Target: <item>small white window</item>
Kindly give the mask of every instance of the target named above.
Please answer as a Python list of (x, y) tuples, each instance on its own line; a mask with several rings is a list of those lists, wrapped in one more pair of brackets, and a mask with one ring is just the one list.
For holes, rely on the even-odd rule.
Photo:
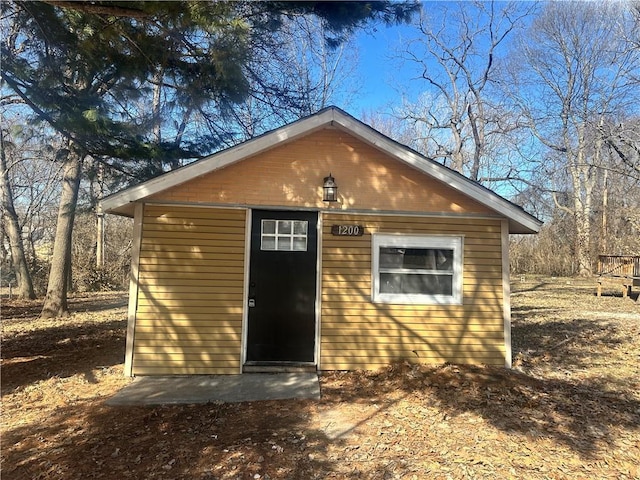
[(261, 225), (261, 250), (274, 251), (307, 251), (307, 242), (308, 222), (296, 220), (279, 220), (263, 219)]
[(373, 234), (372, 269), (372, 300), (377, 303), (422, 304), (462, 304), (462, 263), (462, 237), (401, 235), (387, 234)]

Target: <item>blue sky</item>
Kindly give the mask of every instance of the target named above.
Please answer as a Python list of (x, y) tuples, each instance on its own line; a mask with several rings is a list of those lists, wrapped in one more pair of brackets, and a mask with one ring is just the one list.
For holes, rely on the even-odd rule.
[(399, 69), (399, 61), (393, 58), (398, 47), (406, 43), (407, 39), (415, 35), (415, 27), (403, 25), (390, 27), (380, 26), (374, 33), (360, 32), (356, 38), (356, 44), (359, 50), (358, 74), (361, 78), (362, 87), (349, 113), (358, 116), (364, 111), (387, 112), (391, 105), (396, 106), (400, 104), (403, 96), (415, 98), (420, 88), (420, 82), (411, 81), (411, 77), (415, 75), (415, 71), (409, 65)]
[[(424, 81), (412, 80), (419, 72), (408, 61), (402, 66), (398, 59), (392, 59), (396, 50), (406, 48), (410, 40), (416, 38), (419, 34), (415, 25), (404, 25), (390, 26), (380, 25), (375, 28), (358, 32), (355, 39), (359, 54), (359, 72), (362, 84), (359, 96), (354, 103), (352, 114), (359, 115), (361, 111), (387, 111), (390, 104), (398, 106), (404, 96), (408, 96), (410, 100), (415, 101), (419, 93), (425, 89)], [(457, 23), (454, 18), (459, 12), (460, 5), (454, 2), (440, 1), (421, 2), (422, 6), (434, 22), (434, 27), (443, 26), (443, 33), (450, 36), (457, 42)], [(474, 29), (474, 24), (486, 25), (486, 13), (476, 9), (478, 16), (471, 13), (468, 17), (470, 28)], [(512, 31), (496, 53), (500, 57), (518, 32)], [(496, 1), (496, 22), (501, 23), (499, 11), (506, 6), (506, 2)], [(524, 9), (534, 4), (529, 2), (523, 2), (518, 6)], [(486, 35), (482, 35), (475, 40), (486, 41)], [(531, 19), (525, 19), (522, 25), (526, 25)], [(475, 12), (472, 7), (467, 12)]]
[[(416, 104), (422, 94), (436, 95), (435, 89), (430, 89), (427, 80), (416, 78), (422, 73), (418, 64), (398, 59), (397, 51), (407, 50), (410, 41), (420, 35), (416, 26), (411, 25), (389, 26), (378, 26), (374, 32), (360, 31), (355, 38), (359, 57), (358, 73), (361, 78), (362, 87), (353, 102), (344, 109), (356, 117), (363, 119), (363, 113), (391, 114), (393, 109), (399, 109), (405, 99), (411, 104)], [(459, 45), (458, 26), (455, 16), (459, 11), (458, 6), (441, 2), (430, 2), (424, 4), (432, 18), (434, 31), (442, 27), (443, 41), (448, 36), (453, 41), (452, 45)], [(472, 68), (482, 65), (486, 62), (486, 55), (482, 53), (489, 35), (485, 32), (474, 38), (474, 44), (479, 48), (479, 52), (468, 52), (467, 65)], [(410, 49), (427, 64), (431, 74), (436, 78), (444, 74), (437, 61), (430, 55), (424, 52), (425, 45)], [(473, 29), (474, 23), (482, 28), (486, 25), (486, 11), (477, 10), (477, 16), (471, 8), (467, 23)], [(504, 55), (509, 47), (509, 43), (517, 33), (513, 31), (503, 44), (495, 52), (497, 57)], [(489, 177), (501, 176), (502, 172), (495, 173), (488, 170), (498, 168), (483, 166), (483, 175)], [(444, 131), (439, 143), (445, 146), (448, 142), (448, 132)], [(506, 195), (514, 193), (503, 189), (510, 187), (505, 184), (501, 193)], [(504, 164), (509, 166), (509, 160), (505, 158)], [(499, 1), (495, 8), (502, 8)], [(443, 84), (450, 85), (446, 79)], [(411, 147), (419, 148), (418, 144)]]
[(362, 78), (363, 85), (357, 100), (357, 111), (351, 112), (358, 115), (361, 110), (374, 110), (385, 109), (390, 103), (395, 104), (399, 103), (400, 99), (399, 93), (390, 85), (397, 82), (403, 76), (401, 72), (394, 69), (390, 57), (399, 41), (401, 27), (381, 27), (373, 34), (364, 32), (359, 34), (356, 41), (359, 51), (359, 74)]

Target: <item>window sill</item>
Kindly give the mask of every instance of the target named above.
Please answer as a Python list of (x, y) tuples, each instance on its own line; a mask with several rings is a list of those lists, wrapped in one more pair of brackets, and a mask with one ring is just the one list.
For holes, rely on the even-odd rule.
[(445, 305), (460, 306), (463, 304), (461, 299), (449, 296), (445, 297), (429, 296), (415, 296), (393, 295), (379, 295), (371, 299), (373, 304), (387, 304), (410, 305), (419, 305), (430, 306)]

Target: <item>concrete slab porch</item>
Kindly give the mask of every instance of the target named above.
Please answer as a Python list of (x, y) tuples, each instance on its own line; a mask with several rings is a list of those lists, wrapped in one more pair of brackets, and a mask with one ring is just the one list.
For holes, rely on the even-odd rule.
[(137, 377), (131, 384), (124, 388), (106, 402), (109, 406), (128, 405), (193, 404), (215, 402), (224, 402), (228, 403), (267, 400), (290, 399), (320, 399), (319, 379), (316, 373), (247, 373), (249, 374), (233, 375), (201, 376), (197, 375), (162, 377)]

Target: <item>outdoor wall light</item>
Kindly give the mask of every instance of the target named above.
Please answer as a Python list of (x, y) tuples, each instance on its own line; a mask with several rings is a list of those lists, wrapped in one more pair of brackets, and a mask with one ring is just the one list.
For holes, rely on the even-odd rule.
[(338, 187), (335, 181), (330, 172), (329, 176), (324, 178), (323, 185), (323, 201), (328, 202), (334, 202), (338, 201), (337, 194)]

